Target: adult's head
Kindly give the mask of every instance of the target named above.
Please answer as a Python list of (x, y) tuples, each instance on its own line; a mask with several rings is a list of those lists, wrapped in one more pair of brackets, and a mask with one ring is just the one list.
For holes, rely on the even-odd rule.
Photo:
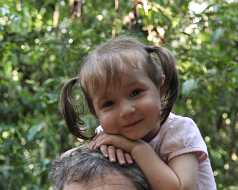
[(51, 178), (55, 190), (149, 190), (149, 186), (144, 176), (138, 166), (134, 164), (130, 165), (120, 165), (115, 162), (111, 162), (101, 154), (101, 152), (84, 148), (75, 149), (68, 154), (66, 154), (55, 160), (52, 165), (51, 174)]

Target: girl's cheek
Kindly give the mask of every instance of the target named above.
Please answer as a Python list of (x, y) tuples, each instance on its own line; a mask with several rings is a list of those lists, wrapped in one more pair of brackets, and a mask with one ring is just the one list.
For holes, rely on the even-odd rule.
[(107, 114), (105, 115), (101, 115), (100, 119), (99, 117), (100, 124), (104, 130), (105, 132), (109, 129), (107, 128), (110, 128), (111, 123), (109, 115), (108, 117)]

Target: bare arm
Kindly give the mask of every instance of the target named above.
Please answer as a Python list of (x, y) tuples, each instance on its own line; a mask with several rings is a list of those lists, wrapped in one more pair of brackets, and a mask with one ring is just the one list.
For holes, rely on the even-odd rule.
[(169, 165), (168, 165), (162, 161), (149, 144), (141, 140), (137, 141), (132, 141), (120, 136), (116, 135), (110, 135), (104, 134), (99, 136), (95, 141), (94, 148), (101, 147), (99, 146), (103, 144), (112, 145), (116, 147), (121, 148), (132, 155), (132, 156), (135, 161), (139, 166), (145, 175), (149, 182), (153, 190), (196, 190), (196, 185), (197, 167), (198, 163), (194, 155), (186, 154), (175, 158), (170, 161)]
[(184, 154), (176, 157), (172, 159), (169, 163), (170, 169), (171, 167), (179, 178), (180, 180), (181, 185), (180, 183), (181, 188), (179, 189), (188, 190), (196, 190), (197, 188), (198, 166), (198, 161), (195, 155), (191, 153), (187, 154)]
[(131, 154), (136, 163), (137, 163), (147, 178), (153, 190), (175, 190), (179, 189), (180, 183), (177, 177), (173, 171), (164, 163), (154, 151), (147, 143), (145, 145), (144, 143), (137, 146), (132, 150)]

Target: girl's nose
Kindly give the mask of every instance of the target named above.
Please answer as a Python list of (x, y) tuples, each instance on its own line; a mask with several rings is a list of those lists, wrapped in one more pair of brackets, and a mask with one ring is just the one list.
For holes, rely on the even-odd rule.
[(122, 104), (121, 107), (120, 113), (120, 117), (130, 117), (135, 111), (136, 110), (134, 105), (130, 103), (126, 102)]

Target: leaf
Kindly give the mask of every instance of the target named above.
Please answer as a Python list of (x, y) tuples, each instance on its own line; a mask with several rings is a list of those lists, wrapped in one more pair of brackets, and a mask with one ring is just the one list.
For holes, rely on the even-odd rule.
[(196, 89), (198, 86), (198, 82), (194, 79), (188, 79), (190, 80), (186, 80), (182, 85), (182, 94), (187, 96), (188, 95), (189, 95), (191, 91)]
[(211, 38), (212, 43), (216, 43), (223, 35), (224, 33), (224, 29), (220, 28), (219, 28), (215, 30), (212, 35)]
[(32, 141), (36, 135), (38, 133), (45, 127), (45, 123), (43, 122), (40, 123), (36, 125), (31, 128), (30, 129), (27, 135), (27, 139), (30, 141)]

